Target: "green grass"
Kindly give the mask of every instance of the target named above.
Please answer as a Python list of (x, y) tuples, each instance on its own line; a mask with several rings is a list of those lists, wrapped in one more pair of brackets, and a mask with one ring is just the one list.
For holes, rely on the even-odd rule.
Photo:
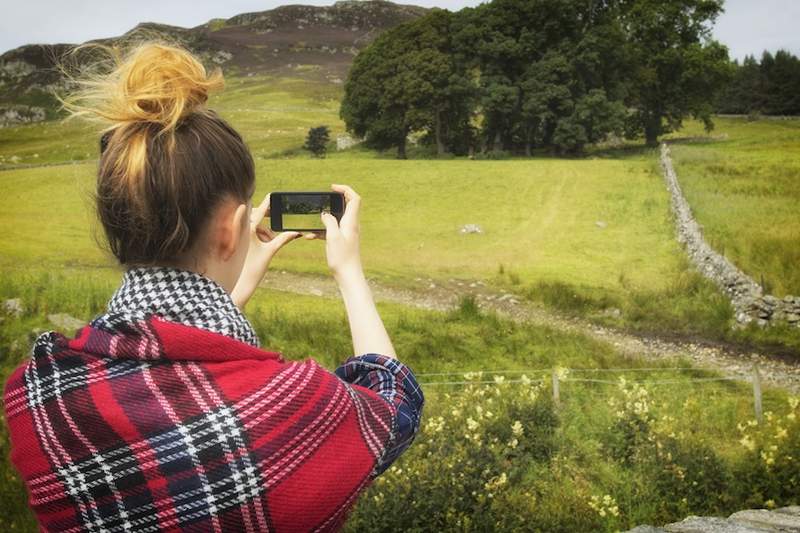
[[(296, 78), (260, 76), (244, 77), (227, 76), (225, 90), (211, 96), (208, 106), (217, 111), (227, 120), (231, 122), (247, 141), (254, 158), (277, 157), (302, 145), (309, 128), (324, 124), (329, 126), (332, 140), (345, 129), (338, 115), (341, 86), (311, 81), (300, 76), (302, 68)], [(18, 166), (97, 160), (99, 136), (96, 128), (76, 120), (66, 121), (52, 121), (0, 129), (0, 169)]]
[[(373, 274), (405, 279), (421, 274), (437, 277), (490, 277), (502, 263), (526, 280), (558, 281), (611, 290), (621, 290), (620, 276), (636, 287), (661, 287), (677, 272), (680, 254), (669, 223), (666, 194), (649, 161), (482, 161), (398, 161), (388, 166), (383, 160), (339, 158), (320, 160), (294, 158), (259, 161), (257, 165), (258, 183), (255, 201), (259, 201), (269, 190), (304, 189), (329, 190), (331, 183), (348, 183), (362, 195), (362, 256), (367, 269)], [(68, 265), (103, 266), (109, 261), (97, 248), (93, 235), (103, 237), (93, 222), (90, 195), (94, 182), (94, 166), (85, 164), (4, 171), (0, 183), (0, 224), (16, 229), (0, 236), (0, 249), (5, 267), (59, 266)], [(323, 241), (298, 241), (287, 246), (274, 260), (276, 269), (327, 273)], [(461, 234), (459, 228), (468, 223), (480, 224), (483, 234)], [(597, 227), (596, 221), (605, 221), (606, 228)]]
[[(622, 357), (612, 346), (581, 335), (528, 324), (520, 324), (481, 311), (468, 299), (452, 312), (423, 311), (381, 302), (378, 307), (401, 360), (408, 364), (423, 382), (463, 379), (463, 372), (484, 369), (543, 369), (528, 376), (548, 378), (551, 367), (631, 369), (628, 378), (675, 379), (678, 383), (649, 386), (654, 412), (680, 416), (669, 426), (685, 440), (701, 440), (722, 460), (734, 462), (744, 459), (736, 424), (752, 417), (751, 391), (747, 383), (721, 382), (690, 383), (688, 378), (714, 376), (706, 371), (692, 370), (688, 360), (653, 362)], [(602, 530), (608, 525), (587, 510), (583, 495), (612, 493), (618, 498), (628, 524), (673, 516), (657, 508), (665, 502), (651, 501), (634, 487), (649, 483), (652, 473), (628, 468), (606, 457), (619, 435), (613, 427), (614, 409), (607, 401), (618, 394), (616, 386), (565, 381), (561, 385), (562, 406), (557, 415), (558, 431), (538, 434), (525, 418), (531, 447), (548, 441), (558, 454), (537, 459), (520, 457), (508, 467), (528, 472), (529, 480), (515, 478), (506, 490), (506, 497), (519, 497), (533, 489), (540, 499), (534, 515), (554, 527), (568, 527), (577, 518)], [(30, 344), (38, 332), (52, 328), (45, 318), (48, 313), (65, 312), (86, 320), (101, 312), (122, 277), (120, 272), (108, 269), (64, 269), (58, 272), (7, 272), (0, 280), (0, 300), (20, 297), (26, 310), (21, 317), (4, 316), (0, 337), (0, 378), (4, 379), (27, 355)], [(260, 289), (245, 309), (266, 349), (280, 350), (288, 360), (315, 359), (331, 370), (353, 352), (344, 308), (341, 301)], [(0, 524), (3, 531), (35, 531), (25, 500), (25, 491), (7, 461), (0, 466)], [(440, 476), (419, 471), (427, 461), (423, 453), (435, 442), (425, 429), (416, 444), (396, 463), (399, 468), (418, 471), (416, 482), (436, 487)], [(423, 423), (440, 414), (447, 416), (459, 395), (460, 387), (425, 385), (426, 407)], [(385, 505), (376, 505), (372, 498), (385, 487), (376, 485), (361, 501), (351, 524), (362, 523)], [(491, 404), (485, 397), (478, 403), (504, 419), (535, 415), (514, 404)], [(777, 414), (786, 411), (786, 393), (766, 388), (763, 409)], [(442, 520), (449, 505), (459, 505), (454, 495), (436, 488), (438, 514), (435, 520)], [(563, 490), (577, 481), (570, 499), (575, 513), (559, 511), (559, 499), (567, 497)], [(574, 371), (566, 378), (597, 377), (614, 380), (620, 373), (581, 373)], [(683, 367), (684, 372), (632, 372), (639, 367)], [(405, 511), (419, 513), (422, 502), (408, 498)], [(3, 428), (0, 447), (5, 461), (8, 451), (7, 436)], [(486, 512), (500, 520), (508, 511), (490, 507)], [(445, 378), (424, 375), (433, 372), (456, 372)], [(387, 475), (388, 488), (393, 486), (393, 473)], [(704, 511), (699, 503), (687, 511)], [(487, 479), (471, 480), (481, 486)]]
[[(745, 119), (719, 118), (713, 136), (723, 136), (710, 142), (684, 143), (676, 144), (673, 149), (675, 167), (686, 196), (711, 245), (722, 252), (740, 268), (759, 282), (763, 281), (767, 291), (777, 296), (800, 295), (800, 150), (800, 119), (749, 121)], [(700, 135), (693, 123), (683, 135)]]
[[(655, 334), (699, 336), (765, 347), (780, 346), (800, 355), (800, 332), (786, 328), (732, 330), (733, 311), (725, 299), (687, 263), (677, 242), (655, 151), (632, 146), (618, 150), (597, 150), (586, 159), (520, 158), (499, 161), (458, 159), (395, 161), (393, 152), (377, 153), (359, 147), (316, 160), (299, 150), (308, 127), (325, 122), (336, 132), (344, 129), (336, 114), (340, 88), (297, 78), (233, 78), (212, 104), (242, 132), (257, 159), (257, 200), (272, 189), (327, 189), (332, 182), (351, 184), (363, 197), (362, 254), (370, 276), (409, 286), (420, 275), (437, 279), (456, 277), (483, 278), (536, 302), (609, 325)], [(712, 243), (779, 295), (789, 292), (800, 273), (798, 264), (797, 165), (790, 156), (797, 151), (797, 122), (720, 120), (716, 134), (727, 134), (727, 140), (676, 144), (674, 150), (680, 179)], [(90, 197), (94, 181), (94, 139), (85, 126), (51, 123), (0, 130), (0, 166), (16, 153), (22, 157), (20, 164), (86, 159), (76, 164), (7, 170), (0, 181), (0, 224), (15, 229), (0, 236), (0, 268), (102, 267), (114, 263), (97, 246), (103, 235), (94, 222)], [(273, 267), (300, 272), (327, 273), (322, 242), (296, 241), (275, 258)], [(480, 224), (484, 234), (459, 234), (459, 228), (468, 223)], [(735, 181), (720, 175), (719, 168), (738, 168)], [(758, 179), (741, 175), (747, 167), (761, 169)], [(683, 136), (699, 133), (697, 124), (689, 122)]]

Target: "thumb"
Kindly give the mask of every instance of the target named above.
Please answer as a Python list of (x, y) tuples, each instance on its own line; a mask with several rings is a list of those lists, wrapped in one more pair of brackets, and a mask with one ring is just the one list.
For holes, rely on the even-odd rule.
[(328, 236), (331, 236), (339, 233), (340, 229), (337, 221), (335, 217), (329, 213), (322, 211), (321, 214), (321, 219), (326, 228), (326, 232)]

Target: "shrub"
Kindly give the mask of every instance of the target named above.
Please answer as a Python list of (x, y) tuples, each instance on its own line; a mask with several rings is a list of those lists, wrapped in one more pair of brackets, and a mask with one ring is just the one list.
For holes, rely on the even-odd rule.
[(321, 126), (310, 128), (303, 148), (310, 151), (315, 157), (324, 157), (326, 152), (328, 142), (330, 137), (328, 126)]

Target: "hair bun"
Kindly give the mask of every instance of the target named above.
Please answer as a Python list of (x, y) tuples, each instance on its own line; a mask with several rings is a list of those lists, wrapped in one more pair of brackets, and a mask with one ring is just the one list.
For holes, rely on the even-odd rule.
[(111, 72), (92, 75), (80, 80), (73, 80), (79, 87), (66, 100), (58, 98), (72, 116), (81, 115), (112, 123), (104, 131), (112, 130), (129, 123), (153, 123), (161, 125), (160, 134), (173, 130), (181, 119), (194, 112), (202, 110), (211, 91), (221, 89), (224, 85), (222, 73), (218, 68), (209, 75), (203, 65), (188, 51), (178, 46), (154, 42), (145, 42), (134, 47), (121, 57), (116, 49), (103, 45), (91, 44), (111, 52), (113, 63)]

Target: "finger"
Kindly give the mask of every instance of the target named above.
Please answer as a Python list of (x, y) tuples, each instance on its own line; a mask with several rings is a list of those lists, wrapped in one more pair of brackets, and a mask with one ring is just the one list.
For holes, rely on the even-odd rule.
[(259, 206), (252, 210), (251, 219), (251, 224), (258, 225), (262, 221), (269, 212), (270, 204), (270, 194), (269, 192)]
[(340, 234), (340, 230), (339, 225), (335, 217), (331, 214), (323, 211), (321, 214), (321, 219), (326, 228), (326, 238), (331, 235), (331, 237), (336, 236)]
[(348, 230), (353, 230), (357, 229), (358, 223), (359, 212), (361, 200), (360, 196), (350, 187), (346, 185), (336, 184), (332, 184), (331, 186), (333, 190), (343, 193), (345, 197), (346, 203), (344, 212), (339, 223), (340, 227), (345, 228)]

